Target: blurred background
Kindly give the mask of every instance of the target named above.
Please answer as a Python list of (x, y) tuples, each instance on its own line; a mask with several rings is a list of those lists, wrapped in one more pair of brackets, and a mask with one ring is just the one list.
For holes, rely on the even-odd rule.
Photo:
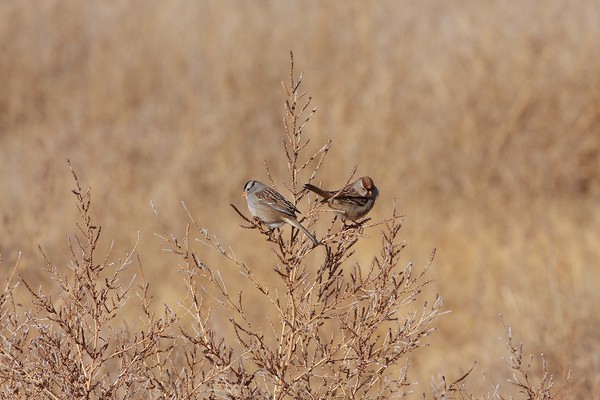
[[(188, 218), (180, 203), (185, 202), (195, 220), (258, 269), (265, 280), (274, 279), (269, 245), (254, 231), (243, 230), (228, 203), (246, 207), (239, 195), (246, 179), (266, 180), (263, 160), (267, 160), (277, 183), (289, 181), (281, 146), (284, 93), (280, 83), (289, 79), (289, 50), (294, 52), (297, 73), (304, 72), (303, 86), (319, 109), (306, 128), (314, 152), (332, 137), (333, 146), (317, 178), (328, 188), (339, 188), (358, 164), (357, 175), (372, 175), (382, 195), (371, 215), (376, 220), (390, 215), (393, 198), (405, 218), (402, 234), (408, 244), (403, 258), (423, 267), (435, 247), (438, 252), (429, 275), (451, 313), (437, 320), (431, 347), (416, 352), (411, 377), (422, 382), (415, 392), (427, 391), (431, 377), (455, 378), (478, 362), (468, 384), (479, 395), (492, 391), (490, 381), (505, 386), (511, 370), (504, 363), (502, 315), (527, 353), (546, 354), (550, 371), (560, 381), (571, 368), (574, 374), (568, 394), (580, 399), (600, 397), (600, 39), (600, 8), (595, 0), (498, 2), (460, 1), (397, 2), (241, 1), (57, 1), (29, 2), (5, 0), (0, 3), (0, 246), (2, 274), (12, 269), (21, 251), (18, 270), (34, 287), (52, 284), (41, 270), (44, 263), (36, 248), (39, 243), (56, 265), (66, 265), (69, 257), (67, 239), (76, 230), (77, 212), (72, 194), (73, 182), (66, 161), (69, 157), (84, 187), (92, 187), (93, 215), (102, 228), (104, 249), (114, 240), (113, 259), (124, 258), (141, 235), (137, 248), (158, 305), (175, 302), (181, 295), (182, 281), (175, 257), (161, 250), (166, 245), (154, 235), (161, 230), (149, 202), (154, 202), (166, 231), (182, 235)], [(362, 243), (356, 259), (368, 263), (378, 246), (378, 231)], [(232, 267), (207, 247), (204, 261), (226, 270)]]

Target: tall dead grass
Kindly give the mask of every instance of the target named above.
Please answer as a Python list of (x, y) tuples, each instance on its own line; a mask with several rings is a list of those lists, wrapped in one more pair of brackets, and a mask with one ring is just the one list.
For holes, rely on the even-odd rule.
[[(91, 189), (84, 190), (69, 161), (74, 181), (73, 193), (79, 216), (76, 232), (68, 238), (69, 261), (66, 267), (58, 266), (39, 248), (44, 261), (43, 273), (56, 283), (56, 288), (35, 287), (26, 279), (14, 277), (18, 265), (7, 278), (0, 298), (0, 398), (28, 398), (176, 398), (297, 399), (314, 398), (365, 399), (401, 398), (421, 389), (413, 388), (417, 383), (410, 378), (411, 364), (435, 330), (434, 324), (443, 313), (443, 302), (439, 294), (429, 301), (424, 291), (433, 282), (426, 277), (434, 256), (420, 269), (402, 260), (405, 243), (399, 237), (403, 217), (393, 207), (391, 215), (376, 223), (368, 218), (353, 225), (337, 224), (334, 217), (317, 247), (293, 229), (290, 235), (264, 228), (259, 221), (248, 219), (235, 205), (231, 204), (248, 229), (258, 231), (271, 246), (273, 254), (251, 265), (241, 259), (234, 250), (197, 223), (184, 205), (190, 219), (182, 237), (166, 232), (162, 223), (159, 237), (178, 260), (186, 291), (174, 307), (164, 304), (161, 312), (153, 312), (150, 286), (135, 247), (121, 260), (113, 262), (112, 243), (104, 256), (98, 247), (103, 229), (91, 217)], [(312, 156), (305, 154), (309, 141), (304, 130), (316, 109), (309, 109), (312, 99), (300, 90), (302, 78), (296, 80), (292, 56), (284, 119), (285, 132), (282, 149), (289, 169), (288, 187), (297, 205), (304, 196), (297, 176), (307, 171), (316, 178), (332, 144), (329, 140)], [(513, 343), (511, 328), (507, 328), (508, 366), (513, 375), (509, 383), (529, 399), (556, 399), (565, 386), (556, 387), (543, 355), (539, 379), (532, 367), (534, 357), (524, 358), (523, 345)], [(431, 387), (432, 399), (473, 398), (466, 383), (473, 368), (450, 382), (443, 377)], [(379, 251), (367, 266), (355, 261), (356, 244), (376, 229), (381, 229)], [(207, 247), (218, 254), (243, 276), (239, 281), (230, 281), (222, 271), (203, 261)], [(311, 227), (332, 214), (319, 212), (319, 199), (310, 200), (304, 223)], [(15, 302), (15, 291), (21, 283), (27, 291), (32, 305)], [(262, 283), (255, 271), (269, 267), (275, 275), (270, 284)], [(124, 280), (124, 274), (136, 262), (140, 277)], [(499, 384), (483, 398), (505, 398)], [(265, 163), (267, 176), (275, 186), (269, 163)], [(126, 323), (126, 315), (136, 315), (138, 323)], [(255, 307), (260, 313), (247, 312)]]
[[(133, 3), (50, 1), (35, 5), (11, 0), (1, 3), (0, 114), (1, 252), (5, 269), (17, 262), (26, 281), (52, 289), (53, 281), (40, 271), (44, 263), (36, 249), (38, 243), (58, 266), (68, 263), (66, 238), (76, 214), (63, 195), (70, 190), (64, 160), (70, 158), (93, 188), (99, 206), (92, 212), (115, 240), (115, 254), (125, 254), (139, 231), (146, 276), (160, 275), (165, 283), (153, 290), (154, 304), (172, 303), (185, 288), (171, 260), (157, 246), (150, 200), (161, 210), (165, 231), (174, 231), (188, 220), (179, 203), (184, 199), (191, 214), (227, 242), (239, 243), (238, 253), (251, 263), (263, 258), (256, 240), (230, 228), (239, 222), (234, 214), (222, 211), (238, 194), (240, 185), (269, 161), (274, 176), (287, 168), (278, 155), (281, 101), (275, 88), (286, 74), (285, 57), (293, 48), (321, 110), (311, 122), (311, 151), (331, 137), (334, 143), (322, 179), (327, 186), (338, 185), (339, 175), (359, 164), (359, 172), (372, 175), (383, 192), (372, 217), (381, 218), (395, 196), (398, 209), (407, 215), (403, 232), (408, 241), (405, 256), (423, 265), (431, 248), (438, 248), (431, 291), (442, 293), (453, 317), (439, 319), (439, 334), (431, 338), (434, 347), (445, 351), (427, 353), (412, 366), (422, 383), (440, 371), (454, 371), (456, 365), (487, 371), (493, 383), (506, 379), (497, 315), (502, 312), (536, 354), (543, 351), (554, 376), (563, 376), (572, 368), (577, 379), (571, 394), (575, 397), (598, 397), (600, 340), (596, 313), (600, 227), (599, 52), (600, 22), (592, 0), (507, 3), (439, 2), (399, 4), (395, 2), (364, 3), (264, 2), (257, 6), (242, 2), (146, 2), (143, 7)], [(379, 244), (368, 237), (356, 246), (368, 254)], [(471, 379), (471, 388), (490, 389), (486, 379)], [(273, 279), (269, 271), (256, 271), (264, 282)]]

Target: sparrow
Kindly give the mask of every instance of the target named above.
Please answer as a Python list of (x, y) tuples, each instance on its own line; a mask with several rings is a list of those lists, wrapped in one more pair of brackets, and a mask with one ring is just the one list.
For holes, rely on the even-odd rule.
[(272, 188), (256, 180), (249, 180), (244, 186), (242, 197), (246, 198), (249, 211), (253, 216), (257, 218), (271, 229), (281, 227), (285, 222), (300, 230), (312, 241), (315, 246), (319, 244), (318, 240), (303, 226), (297, 221), (296, 214), (300, 212), (293, 203), (285, 199), (282, 195)]
[(364, 176), (352, 183), (337, 191), (331, 191), (325, 190), (308, 183), (304, 185), (304, 188), (318, 194), (323, 198), (322, 203), (327, 203), (329, 207), (339, 212), (343, 221), (350, 220), (355, 222), (366, 215), (373, 207), (378, 196), (379, 192), (372, 179), (368, 176)]

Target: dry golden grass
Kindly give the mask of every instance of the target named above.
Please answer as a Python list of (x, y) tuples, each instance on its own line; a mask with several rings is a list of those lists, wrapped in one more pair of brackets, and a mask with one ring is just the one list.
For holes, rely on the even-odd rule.
[[(255, 265), (270, 253), (270, 245), (254, 232), (239, 229), (239, 218), (227, 204), (244, 205), (238, 195), (247, 178), (264, 179), (264, 158), (279, 184), (288, 169), (280, 147), (283, 111), (280, 84), (288, 76), (288, 51), (294, 50), (297, 70), (305, 73), (304, 85), (319, 108), (308, 128), (313, 153), (330, 137), (334, 143), (319, 177), (326, 186), (337, 187), (356, 163), (359, 174), (372, 176), (382, 192), (371, 217), (378, 220), (390, 214), (393, 197), (400, 212), (406, 214), (401, 235), (407, 240), (404, 258), (424, 266), (434, 246), (438, 252), (430, 274), (436, 279), (430, 289), (442, 295), (450, 314), (437, 319), (430, 348), (415, 353), (411, 377), (422, 382), (415, 393), (429, 392), (429, 381), (441, 374), (455, 379), (478, 362), (468, 379), (469, 391), (482, 398), (498, 382), (508, 394), (510, 371), (501, 358), (505, 353), (500, 313), (533, 354), (544, 353), (550, 371), (560, 382), (570, 368), (574, 373), (564, 398), (600, 398), (600, 292), (600, 64), (600, 15), (594, 0), (503, 2), (259, 2), (102, 2), (50, 1), (37, 4), (11, 0), (0, 3), (0, 142), (2, 270), (8, 274), (21, 252), (17, 270), (33, 287), (54, 285), (40, 269), (45, 263), (36, 248), (39, 243), (55, 266), (65, 265), (70, 255), (66, 240), (78, 216), (69, 193), (72, 185), (65, 159), (70, 158), (84, 185), (92, 187), (94, 219), (103, 226), (103, 249), (115, 240), (113, 254), (125, 255), (141, 235), (137, 246), (156, 305), (176, 303), (184, 286), (176, 259), (160, 250), (165, 246), (153, 233), (160, 231), (149, 201), (154, 201), (166, 231), (182, 234), (188, 217), (180, 205), (183, 200), (196, 221), (234, 248), (240, 257)], [(240, 277), (214, 252), (206, 250), (204, 263), (222, 268), (234, 283)], [(379, 241), (375, 237), (358, 243), (357, 260), (368, 263)], [(263, 282), (275, 281), (271, 267), (255, 272)], [(28, 298), (22, 286), (18, 298)]]

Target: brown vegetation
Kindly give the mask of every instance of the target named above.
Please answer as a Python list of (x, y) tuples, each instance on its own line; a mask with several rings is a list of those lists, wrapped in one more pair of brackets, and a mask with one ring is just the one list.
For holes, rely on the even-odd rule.
[[(278, 244), (265, 242), (257, 232), (239, 229), (240, 217), (228, 207), (230, 202), (243, 210), (238, 194), (247, 178), (262, 178), (266, 158), (275, 184), (291, 183), (281, 151), (281, 92), (276, 89), (286, 73), (286, 57), (291, 48), (319, 109), (307, 127), (311, 140), (305, 150), (310, 156), (334, 139), (317, 177), (328, 187), (339, 187), (357, 164), (359, 175), (372, 175), (382, 194), (370, 216), (375, 222), (388, 219), (394, 206), (403, 215), (403, 263), (424, 266), (434, 246), (438, 251), (419, 301), (441, 295), (450, 314), (435, 318), (436, 333), (426, 339), (430, 347), (410, 352), (409, 379), (414, 396), (428, 391), (432, 375), (437, 399), (452, 388), (452, 395), (518, 395), (519, 385), (535, 390), (522, 398), (544, 398), (551, 374), (561, 383), (571, 369), (574, 376), (559, 398), (596, 398), (600, 388), (600, 319), (597, 312), (600, 250), (600, 81), (600, 18), (592, 0), (569, 2), (476, 3), (316, 2), (185, 2), (107, 3), (6, 1), (0, 4), (0, 88), (0, 157), (1, 266), (7, 276), (17, 267), (2, 299), (2, 330), (20, 363), (7, 369), (25, 373), (80, 354), (82, 362), (69, 371), (123, 371), (123, 377), (96, 375), (68, 385), (74, 390), (99, 381), (95, 390), (118, 393), (141, 382), (117, 364), (154, 372), (165, 358), (181, 366), (181, 325), (189, 336), (188, 351), (195, 337), (189, 330), (209, 307), (218, 307), (219, 288), (185, 272), (195, 265), (161, 251), (165, 244), (153, 234), (160, 230), (164, 239), (204, 238), (204, 231), (171, 236), (170, 232), (181, 232), (191, 216), (212, 237), (230, 245), (261, 285), (285, 294), (285, 279), (273, 269)], [(88, 215), (104, 228), (100, 241), (93, 242), (96, 228), (82, 221), (81, 241), (66, 243), (77, 215), (67, 197), (71, 184), (65, 162), (68, 157), (93, 191), (94, 206)], [(499, 314), (503, 314), (536, 357), (529, 371), (525, 362), (504, 364)], [(218, 252), (199, 246), (199, 260), (238, 290), (252, 282)], [(380, 226), (372, 226), (353, 247), (352, 261), (368, 267), (381, 249)], [(98, 257), (123, 254), (123, 260), (81, 276), (91, 244)], [(312, 204), (302, 197), (300, 205), (320, 237), (326, 235), (330, 213), (309, 211)], [(185, 294), (201, 281), (209, 287), (197, 314)], [(213, 321), (228, 343), (236, 342), (235, 331), (227, 329), (229, 315), (217, 314)], [(77, 310), (48, 320), (81, 291), (86, 293)], [(70, 330), (68, 323), (86, 328), (73, 334), (68, 346), (52, 335)], [(33, 354), (19, 326), (41, 334)], [(265, 299), (259, 290), (249, 290), (244, 300), (254, 305)], [(316, 250), (306, 255), (306, 266), (317, 266), (324, 256)], [(250, 306), (247, 318), (259, 318), (266, 310)], [(295, 176), (300, 185), (310, 179), (312, 168)], [(133, 288), (142, 298), (140, 306), (126, 298)], [(130, 263), (140, 255), (144, 279)], [(59, 348), (68, 352), (35, 366)], [(519, 360), (519, 345), (509, 345), (509, 355)], [(157, 227), (150, 201), (160, 213), (161, 228)], [(154, 375), (156, 382), (174, 382), (164, 375)], [(91, 306), (105, 303), (104, 316)], [(463, 380), (458, 379), (476, 362), (474, 370)], [(187, 384), (194, 386), (200, 375), (191, 375)], [(19, 274), (28, 285), (15, 287)], [(342, 269), (349, 280), (353, 264)], [(143, 364), (151, 353), (157, 364)], [(204, 355), (195, 352), (189, 360), (200, 360)], [(454, 386), (436, 376), (450, 376)]]

